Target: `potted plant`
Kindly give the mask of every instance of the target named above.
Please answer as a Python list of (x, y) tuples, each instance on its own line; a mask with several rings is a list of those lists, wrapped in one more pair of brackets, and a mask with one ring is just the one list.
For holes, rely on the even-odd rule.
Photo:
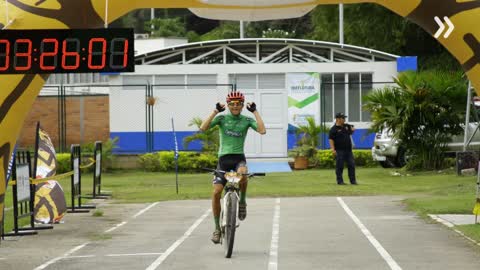
[(308, 168), (309, 164), (309, 160), (313, 160), (317, 152), (317, 148), (319, 144), (319, 135), (327, 130), (325, 126), (321, 125), (317, 125), (313, 117), (308, 117), (306, 125), (300, 125), (296, 131), (297, 137), (297, 147), (289, 151), (289, 156), (294, 157), (294, 169), (304, 169)]
[(308, 168), (309, 163), (309, 159), (315, 156), (317, 149), (307, 144), (303, 144), (303, 145), (298, 146), (293, 149), (289, 151), (289, 156), (294, 158), (294, 169), (304, 169)]

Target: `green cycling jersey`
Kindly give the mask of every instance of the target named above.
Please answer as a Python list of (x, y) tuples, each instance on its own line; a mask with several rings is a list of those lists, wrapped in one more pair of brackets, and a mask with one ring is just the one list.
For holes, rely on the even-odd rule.
[(218, 154), (219, 157), (229, 154), (244, 154), (244, 144), (247, 134), (248, 128), (250, 127), (257, 131), (257, 122), (253, 118), (242, 115), (237, 116), (230, 114), (226, 114), (215, 117), (210, 124), (210, 129), (218, 125), (220, 130), (220, 146)]

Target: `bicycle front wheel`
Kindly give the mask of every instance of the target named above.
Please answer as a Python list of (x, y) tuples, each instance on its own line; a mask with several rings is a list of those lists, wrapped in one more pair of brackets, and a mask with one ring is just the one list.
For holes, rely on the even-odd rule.
[(238, 198), (234, 192), (231, 192), (227, 198), (227, 204), (228, 209), (227, 214), (224, 218), (226, 218), (225, 235), (224, 234), (225, 240), (225, 258), (231, 258), (233, 250), (236, 227), (237, 210)]

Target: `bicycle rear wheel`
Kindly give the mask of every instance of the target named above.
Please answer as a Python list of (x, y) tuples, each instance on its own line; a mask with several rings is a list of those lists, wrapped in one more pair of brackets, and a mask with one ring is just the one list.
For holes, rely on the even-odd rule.
[(225, 257), (230, 259), (233, 251), (235, 233), (236, 229), (237, 207), (238, 199), (235, 193), (231, 192), (228, 197), (227, 205), (228, 209), (227, 214), (224, 218), (226, 218), (225, 235), (224, 234), (225, 240)]

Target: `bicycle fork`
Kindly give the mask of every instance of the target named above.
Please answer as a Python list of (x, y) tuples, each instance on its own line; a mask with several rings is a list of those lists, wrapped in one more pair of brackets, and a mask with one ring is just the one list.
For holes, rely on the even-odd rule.
[[(229, 191), (227, 192), (226, 192), (223, 198), (222, 207), (222, 212), (220, 216), (221, 218), (222, 235), (225, 231), (224, 230), (226, 225), (227, 219), (224, 217), (227, 217), (229, 213), (228, 202), (229, 195), (233, 193), (237, 198), (237, 202), (239, 201), (240, 199), (237, 192)], [(236, 227), (239, 227), (239, 221), (238, 216), (239, 204), (237, 203), (236, 208), (237, 217), (236, 220)]]

